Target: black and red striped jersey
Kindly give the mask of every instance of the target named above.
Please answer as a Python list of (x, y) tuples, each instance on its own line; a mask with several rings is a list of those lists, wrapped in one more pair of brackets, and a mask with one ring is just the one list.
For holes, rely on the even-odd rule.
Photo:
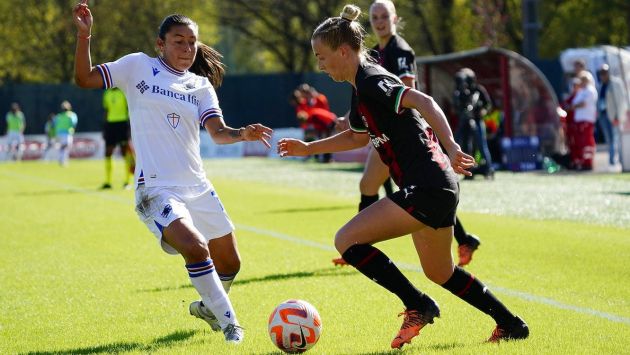
[(378, 43), (369, 54), (384, 68), (388, 71), (401, 78), (409, 77), (415, 80), (416, 76), (415, 53), (408, 43), (401, 37), (394, 34), (389, 40), (384, 48), (380, 50)]
[(458, 181), (445, 153), (441, 149), (436, 135), (417, 110), (404, 108), (401, 103), (404, 96), (409, 90), (398, 77), (376, 64), (365, 62), (359, 65), (355, 80), (356, 87), (353, 91), (349, 121), (351, 130), (356, 133), (367, 133), (384, 163), (389, 166), (391, 176), (399, 187), (411, 184), (428, 187), (448, 188)]

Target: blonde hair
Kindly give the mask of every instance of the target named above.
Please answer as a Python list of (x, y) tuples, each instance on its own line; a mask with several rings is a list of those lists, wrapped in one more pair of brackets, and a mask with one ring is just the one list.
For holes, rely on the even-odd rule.
[(357, 20), (361, 13), (360, 8), (355, 5), (348, 4), (344, 6), (343, 10), (339, 17), (331, 17), (323, 21), (313, 32), (312, 39), (318, 38), (329, 47), (334, 50), (338, 49), (343, 44), (347, 44), (358, 53), (365, 56), (367, 52), (364, 43), (364, 38), (366, 34), (365, 30)]
[(389, 0), (375, 0), (370, 6), (369, 12), (371, 16), (374, 6), (380, 5), (384, 6), (387, 10), (391, 16), (394, 16), (398, 19), (395, 21), (393, 21), (392, 32), (395, 35), (398, 31), (403, 29), (403, 25), (402, 18), (398, 17), (396, 9), (393, 1)]

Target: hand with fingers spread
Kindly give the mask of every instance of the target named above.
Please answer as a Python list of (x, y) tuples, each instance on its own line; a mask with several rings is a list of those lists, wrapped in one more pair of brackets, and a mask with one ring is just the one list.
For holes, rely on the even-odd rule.
[(277, 148), (277, 152), (281, 157), (290, 156), (305, 156), (309, 155), (308, 148), (308, 143), (301, 140), (290, 138), (283, 138), (278, 141)]
[(463, 152), (459, 146), (460, 145), (455, 144), (448, 152), (449, 157), (451, 162), (451, 166), (456, 173), (465, 175), (466, 176), (472, 176), (472, 173), (467, 170), (475, 166), (475, 161), (473, 157)]
[(77, 29), (79, 36), (84, 37), (89, 37), (91, 34), (91, 29), (93, 22), (93, 18), (90, 10), (87, 3), (87, 0), (82, 0), (73, 7), (73, 21)]
[(271, 138), (272, 129), (265, 126), (261, 124), (257, 123), (258, 124), (251, 124), (241, 129), (241, 137), (246, 141), (255, 141), (260, 140), (267, 148), (271, 148), (269, 141)]

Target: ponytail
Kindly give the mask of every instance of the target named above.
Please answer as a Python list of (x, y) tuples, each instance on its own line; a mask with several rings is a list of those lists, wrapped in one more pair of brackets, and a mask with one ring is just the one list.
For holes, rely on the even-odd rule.
[(201, 42), (198, 42), (198, 46), (195, 61), (189, 69), (189, 71), (198, 75), (203, 76), (208, 78), (213, 87), (218, 88), (222, 83), (223, 77), (225, 73), (225, 67), (221, 60), (223, 57), (220, 53), (211, 47)]

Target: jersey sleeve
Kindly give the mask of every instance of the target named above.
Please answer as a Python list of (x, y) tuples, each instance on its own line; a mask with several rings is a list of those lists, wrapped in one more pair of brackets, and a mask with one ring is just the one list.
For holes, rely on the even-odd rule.
[(351, 102), (351, 106), (348, 120), (350, 129), (356, 133), (367, 133), (367, 128), (364, 123), (359, 112), (358, 107), (358, 99), (355, 91), (353, 90)]
[(362, 84), (359, 89), (362, 95), (367, 97), (371, 100), (386, 107), (399, 115), (404, 109), (402, 105), (403, 97), (408, 93), (411, 88), (406, 86), (399, 80), (386, 76), (372, 76), (360, 84)]
[(220, 108), (218, 98), (214, 89), (207, 79), (204, 79), (208, 88), (203, 95), (200, 100), (199, 107), (199, 124), (203, 127), (205, 123), (208, 119), (215, 118), (223, 118), (222, 110)]
[(416, 78), (416, 72), (415, 57), (413, 52), (404, 50), (400, 50), (394, 57), (396, 62), (393, 66), (395, 70), (394, 70), (393, 74), (397, 75), (400, 78)]
[(147, 56), (143, 53), (134, 53), (122, 57), (115, 61), (101, 64), (96, 66), (102, 76), (104, 89), (109, 89), (115, 87), (122, 87), (126, 86), (128, 80), (131, 76), (132, 73), (136, 71), (136, 68), (143, 56)]

